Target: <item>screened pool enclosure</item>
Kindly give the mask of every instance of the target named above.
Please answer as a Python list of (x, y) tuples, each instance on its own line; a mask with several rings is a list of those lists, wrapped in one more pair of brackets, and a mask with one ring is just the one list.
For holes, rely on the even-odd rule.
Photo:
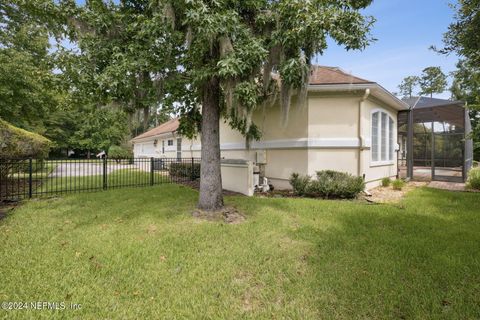
[(468, 111), (462, 101), (454, 101), (422, 97), (416, 97), (405, 100), (410, 106), (410, 110), (400, 112), (398, 116), (398, 141), (400, 148), (398, 158), (399, 177), (422, 181), (435, 180), (442, 181), (461, 182), (465, 181), (466, 175), (472, 164), (473, 156), (473, 143), (468, 137), (471, 130), (471, 126)]

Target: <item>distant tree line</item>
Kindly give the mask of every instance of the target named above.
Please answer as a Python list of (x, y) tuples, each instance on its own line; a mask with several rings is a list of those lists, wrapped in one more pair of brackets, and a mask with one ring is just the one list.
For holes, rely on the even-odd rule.
[[(162, 90), (161, 77), (151, 72), (155, 53), (138, 46), (140, 37), (146, 48), (152, 44), (148, 42), (147, 31), (133, 28), (135, 21), (129, 21), (123, 12), (116, 12), (101, 1), (90, 1), (93, 9), (78, 9), (73, 1), (62, 1), (61, 7), (52, 1), (36, 0), (31, 1), (8, 0), (0, 2), (0, 118), (18, 127), (41, 134), (54, 142), (53, 153), (57, 155), (66, 155), (69, 149), (86, 154), (107, 149), (113, 145), (125, 145), (131, 137), (141, 133), (169, 119), (170, 113), (155, 96)], [(124, 10), (135, 10), (129, 6), (123, 6)]]
[(423, 69), (422, 74), (419, 76), (414, 75), (405, 77), (401, 83), (398, 87), (399, 91), (399, 95), (405, 98), (410, 98), (416, 95), (424, 95), (428, 96), (433, 97), (433, 94), (438, 93), (438, 94), (442, 93), (446, 90), (447, 86), (447, 76), (443, 72), (440, 67), (433, 66)]

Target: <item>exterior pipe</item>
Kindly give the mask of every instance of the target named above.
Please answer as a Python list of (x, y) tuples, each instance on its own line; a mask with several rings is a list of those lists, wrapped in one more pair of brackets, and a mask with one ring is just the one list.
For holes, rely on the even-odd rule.
[(365, 144), (365, 138), (363, 135), (363, 122), (362, 118), (363, 112), (363, 105), (365, 101), (366, 101), (370, 94), (370, 90), (371, 89), (367, 88), (363, 96), (359, 102), (358, 123), (358, 129), (359, 149), (359, 153), (358, 166), (357, 170), (358, 172), (358, 176), (361, 176), (365, 178), (365, 176), (363, 172), (363, 152)]

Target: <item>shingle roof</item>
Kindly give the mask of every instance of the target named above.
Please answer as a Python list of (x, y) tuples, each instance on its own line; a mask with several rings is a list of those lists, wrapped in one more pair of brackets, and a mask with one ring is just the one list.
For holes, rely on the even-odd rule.
[(178, 118), (174, 118), (140, 135), (132, 139), (132, 141), (138, 140), (144, 138), (155, 136), (166, 133), (177, 131), (177, 130), (179, 126), (179, 120)]
[(349, 74), (337, 67), (317, 66), (313, 66), (313, 69), (311, 73), (309, 84), (312, 85), (342, 84), (356, 84), (375, 83), (372, 81), (366, 80)]
[(401, 99), (405, 102), (412, 108), (418, 109), (423, 108), (440, 107), (442, 106), (455, 105), (459, 104), (462, 105), (465, 103), (461, 101), (457, 101), (442, 99), (426, 97), (410, 97), (412, 98), (407, 98)]

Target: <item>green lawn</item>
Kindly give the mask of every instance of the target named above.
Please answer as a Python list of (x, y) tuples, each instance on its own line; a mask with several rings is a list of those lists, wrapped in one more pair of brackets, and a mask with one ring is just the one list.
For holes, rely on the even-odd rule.
[(197, 221), (189, 215), (196, 203), (197, 192), (175, 184), (154, 187), (112, 190), (104, 192), (77, 194), (57, 199), (28, 201), (0, 222), (0, 301), (49, 301), (81, 303), (81, 310), (48, 311), (0, 310), (0, 317), (11, 319), (21, 318), (142, 319), (179, 318), (232, 319), (236, 318), (265, 319), (472, 319), (480, 317), (480, 194), (455, 193), (424, 188), (413, 191), (401, 205), (370, 205), (357, 202), (302, 199), (277, 199), (229, 197), (225, 201), (246, 213), (247, 222), (237, 225)]

